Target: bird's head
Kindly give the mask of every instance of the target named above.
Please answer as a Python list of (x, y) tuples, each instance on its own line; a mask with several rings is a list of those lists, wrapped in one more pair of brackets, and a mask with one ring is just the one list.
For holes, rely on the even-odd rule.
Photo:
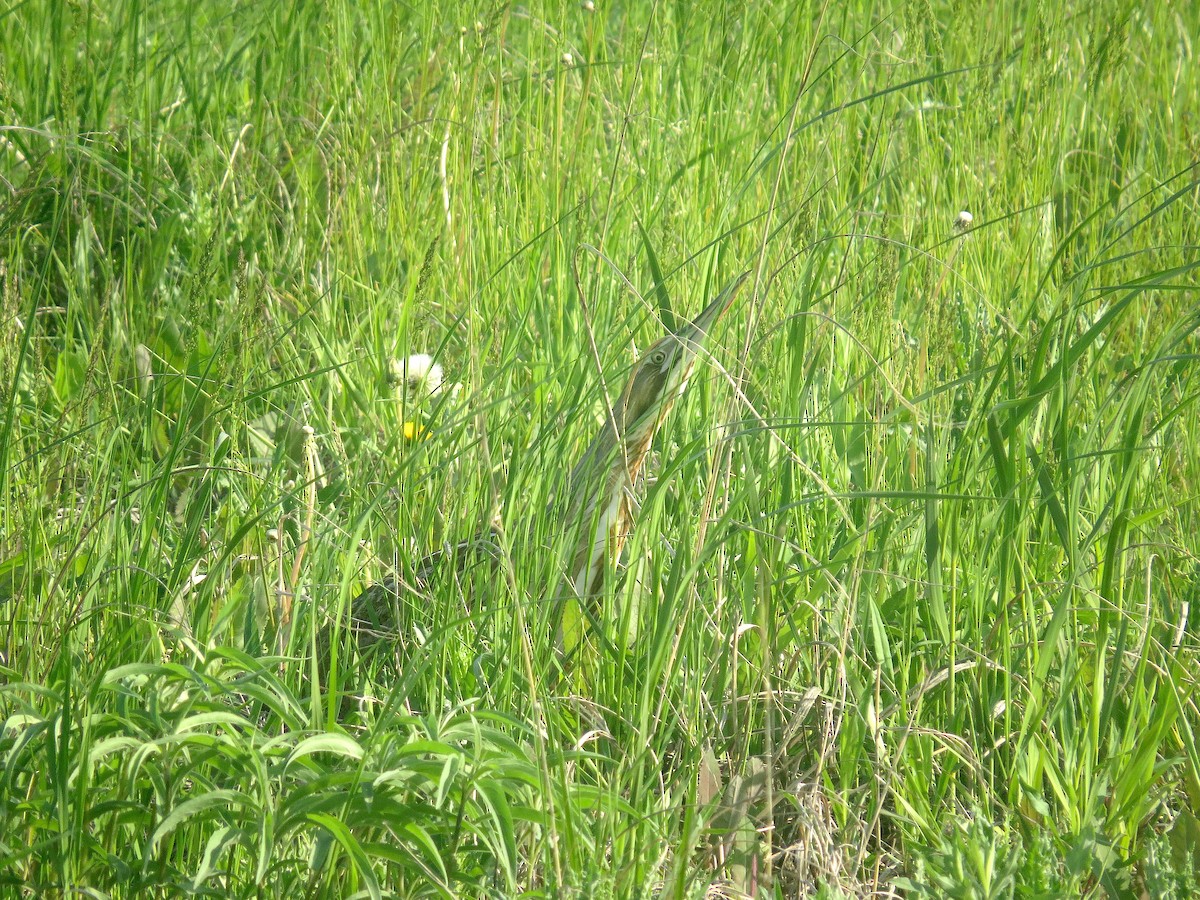
[(639, 438), (651, 436), (673, 404), (686, 387), (700, 352), (715, 322), (729, 307), (738, 291), (749, 275), (747, 271), (734, 280), (694, 319), (650, 346), (637, 362), (616, 410), (618, 429), (627, 443), (635, 443)]

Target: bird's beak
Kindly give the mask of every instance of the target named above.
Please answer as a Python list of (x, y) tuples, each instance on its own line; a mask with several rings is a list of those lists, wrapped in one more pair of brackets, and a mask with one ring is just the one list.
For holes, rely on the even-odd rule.
[(699, 345), (705, 340), (711, 327), (722, 314), (728, 309), (740, 288), (753, 271), (748, 270), (740, 275), (726, 287), (721, 292), (700, 314), (676, 333), (679, 338), (691, 345)]

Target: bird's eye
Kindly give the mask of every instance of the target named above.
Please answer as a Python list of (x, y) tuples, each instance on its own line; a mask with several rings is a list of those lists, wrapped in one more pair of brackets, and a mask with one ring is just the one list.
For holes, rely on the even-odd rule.
[(659, 350), (651, 355), (651, 363), (654, 365), (659, 366), (663, 364), (665, 360), (665, 351)]

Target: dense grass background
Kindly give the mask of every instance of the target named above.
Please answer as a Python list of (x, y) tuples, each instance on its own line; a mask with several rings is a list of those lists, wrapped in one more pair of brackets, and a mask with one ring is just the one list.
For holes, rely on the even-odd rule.
[[(839, 896), (900, 889), (912, 896), (1191, 896), (1200, 880), (1200, 639), (1200, 381), (1196, 360), (1200, 115), (1195, 4), (1123, 3), (694, 4), (478, 5), (425, 10), (400, 4), (122, 3), (15, 3), (0, 13), (0, 652), (0, 881), (4, 894), (418, 896)], [(560, 523), (540, 513), (599, 424), (635, 353), (745, 268), (757, 271), (660, 437), (626, 571), (607, 599), (592, 658), (562, 674), (548, 623), (558, 581)], [(347, 601), (365, 584), (496, 521), (503, 555), (498, 570), (440, 573), (405, 599), (399, 640), (361, 658), (346, 630)], [(428, 397), (396, 391), (392, 360), (433, 353), (460, 389)]]

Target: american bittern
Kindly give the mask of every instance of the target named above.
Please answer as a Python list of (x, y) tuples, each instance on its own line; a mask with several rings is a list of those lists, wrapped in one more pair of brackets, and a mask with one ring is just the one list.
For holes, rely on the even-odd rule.
[[(728, 285), (696, 318), (656, 342), (639, 358), (617, 402), (610, 409), (605, 424), (568, 475), (564, 500), (552, 502), (549, 513), (567, 525), (575, 543), (568, 570), (569, 594), (580, 600), (596, 596), (602, 590), (608, 559), (617, 560), (634, 521), (633, 488), (640, 474), (655, 433), (688, 382), (712, 326), (730, 304), (750, 273), (745, 272)], [(398, 589), (395, 581), (390, 579), (366, 588), (352, 603), (352, 615), (360, 644), (367, 644), (395, 629)], [(453, 555), (494, 545), (485, 539), (458, 546)]]

